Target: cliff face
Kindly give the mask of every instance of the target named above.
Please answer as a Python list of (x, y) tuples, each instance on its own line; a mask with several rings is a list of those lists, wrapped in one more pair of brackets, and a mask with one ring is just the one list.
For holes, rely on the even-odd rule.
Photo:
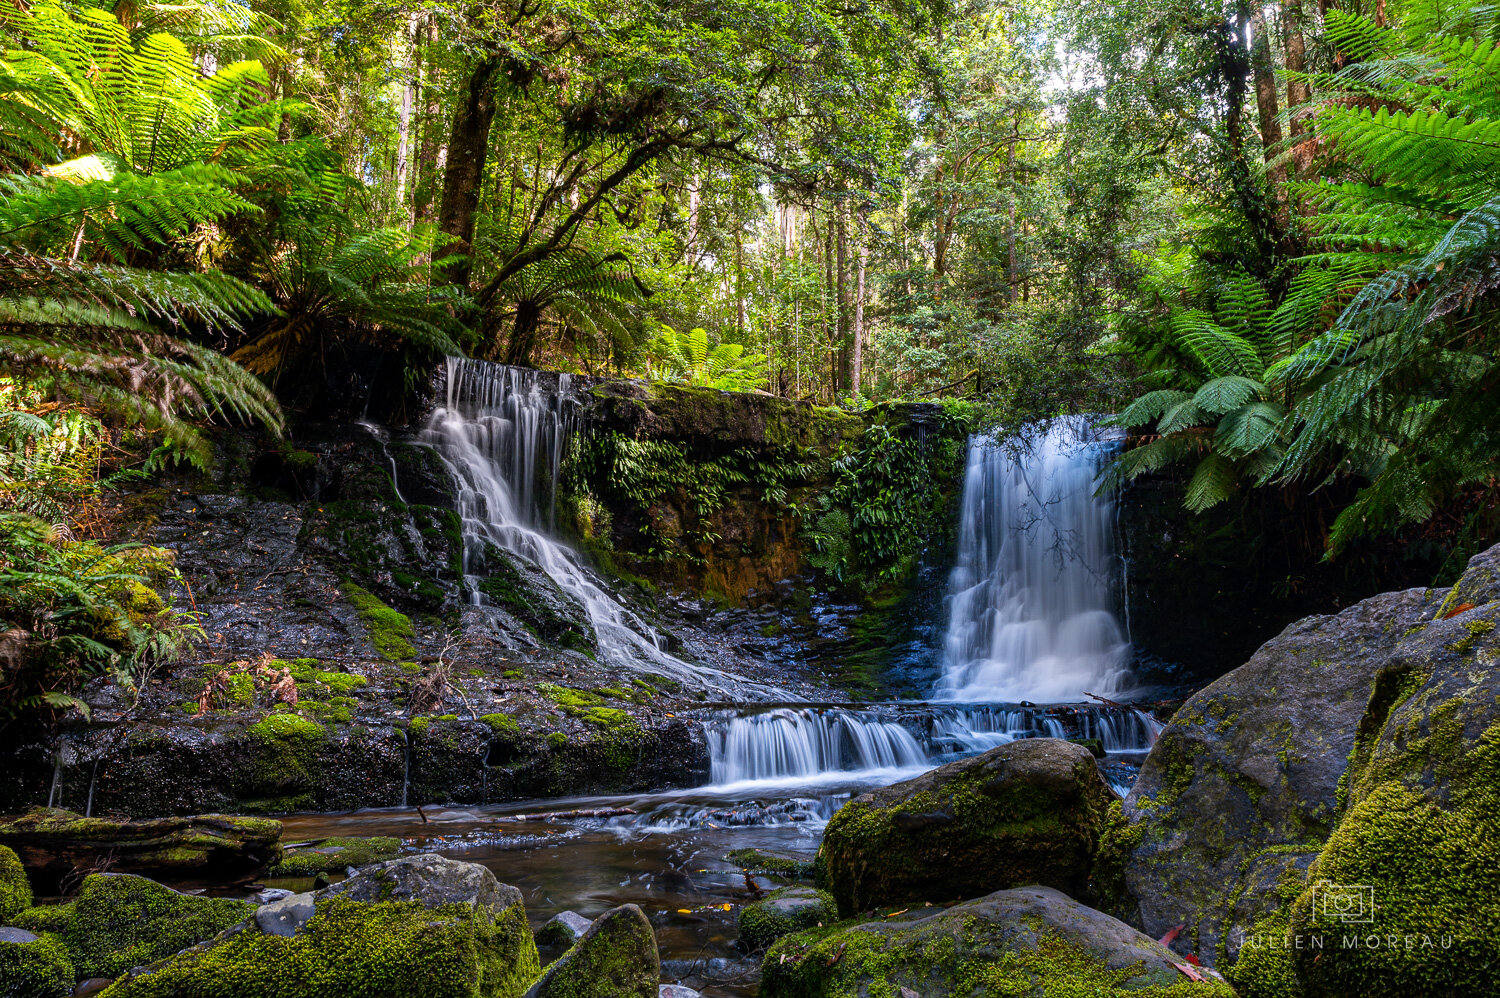
[[(961, 481), (966, 419), (932, 404), (900, 404), (854, 413), (768, 396), (626, 382), (604, 382), (586, 390), (582, 408), (583, 433), (564, 481), (573, 530), (608, 568), (735, 606), (817, 568), (855, 587), (860, 599), (888, 599), (915, 576), (923, 552), (946, 542)], [(859, 535), (861, 515), (874, 522), (888, 513), (893, 552), (873, 550)], [(899, 494), (862, 496), (854, 480), (895, 474), (906, 488)], [(877, 447), (894, 459), (895, 467), (870, 467)]]

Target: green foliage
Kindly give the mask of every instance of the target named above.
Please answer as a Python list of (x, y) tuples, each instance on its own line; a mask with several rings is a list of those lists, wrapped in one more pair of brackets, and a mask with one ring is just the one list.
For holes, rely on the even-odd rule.
[(762, 354), (746, 354), (742, 344), (719, 342), (710, 348), (708, 333), (701, 326), (683, 334), (665, 326), (645, 347), (650, 375), (660, 380), (729, 391), (749, 391), (763, 389), (767, 380), (767, 358)]
[(110, 672), (124, 685), (132, 686), (142, 670), (172, 657), (200, 632), (191, 615), (173, 610), (154, 589), (176, 576), (170, 550), (132, 545), (105, 547), (94, 542), (73, 540), (65, 531), (24, 513), (0, 513), (0, 631), (5, 637), (5, 654), (10, 663), (0, 687), (0, 717), (9, 720), (24, 712), (81, 706), (70, 694), (88, 677)]
[(941, 536), (950, 525), (950, 506), (961, 471), (964, 452), (961, 428), (967, 425), (967, 410), (956, 407), (945, 415), (950, 424), (943, 433), (924, 436), (879, 422), (870, 424), (857, 446), (834, 461), (835, 484), (803, 511), (803, 534), (814, 547), (808, 561), (839, 580), (874, 585), (902, 580), (913, 570), (924, 545)]
[[(771, 448), (769, 455), (753, 447), (738, 447), (724, 454), (709, 456), (695, 454), (686, 442), (646, 438), (638, 439), (614, 431), (589, 436), (575, 454), (568, 474), (579, 487), (596, 490), (599, 497), (613, 509), (631, 511), (646, 542), (642, 547), (647, 556), (663, 561), (678, 558), (697, 564), (704, 562), (701, 550), (721, 540), (715, 529), (714, 514), (728, 505), (735, 489), (750, 488), (759, 490), (762, 501), (781, 506), (789, 505), (789, 490), (804, 479), (809, 469), (795, 447)], [(667, 496), (682, 497), (694, 520), (682, 526), (688, 545), (663, 532), (656, 505)]]

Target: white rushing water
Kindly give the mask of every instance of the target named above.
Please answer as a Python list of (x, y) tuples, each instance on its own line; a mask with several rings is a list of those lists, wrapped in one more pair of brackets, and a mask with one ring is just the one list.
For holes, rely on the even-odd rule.
[(1106, 694), (1120, 690), (1128, 677), (1129, 643), (1115, 615), (1117, 604), (1113, 501), (1094, 495), (1096, 474), (1114, 445), (1081, 416), (1054, 419), (1045, 430), (1005, 443), (979, 437), (971, 439), (963, 492), (957, 563), (950, 579), (951, 609), (944, 651), (944, 670), (934, 692), (939, 699), (978, 702), (1064, 702), (1084, 700), (1086, 693)]
[(732, 695), (782, 693), (745, 683), (716, 670), (689, 664), (666, 652), (661, 635), (604, 590), (585, 569), (577, 553), (553, 537), (556, 481), (575, 415), (568, 374), (557, 374), (556, 388), (540, 372), (451, 356), (448, 360), (446, 400), (431, 415), (420, 439), (439, 452), (456, 484), (462, 528), (465, 589), (474, 605), (488, 602), (472, 569), (484, 564), (484, 549), (490, 544), (539, 568), (585, 610), (596, 636), (600, 660), (611, 665), (671, 677), (695, 687)]
[(708, 726), (712, 782), (716, 785), (781, 778), (806, 779), (829, 773), (927, 768), (928, 754), (911, 733), (897, 722), (840, 709), (780, 709), (752, 715), (732, 717)]

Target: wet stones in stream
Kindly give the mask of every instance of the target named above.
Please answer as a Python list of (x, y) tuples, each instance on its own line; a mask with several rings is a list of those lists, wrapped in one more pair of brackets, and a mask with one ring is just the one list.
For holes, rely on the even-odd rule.
[(831, 896), (826, 892), (803, 886), (780, 888), (763, 899), (746, 905), (739, 911), (738, 926), (741, 943), (751, 951), (763, 949), (788, 933), (833, 923), (838, 920), (837, 908)]

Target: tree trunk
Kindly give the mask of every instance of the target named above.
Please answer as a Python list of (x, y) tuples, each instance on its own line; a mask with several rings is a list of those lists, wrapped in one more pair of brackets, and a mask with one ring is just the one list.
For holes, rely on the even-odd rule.
[(835, 379), (835, 397), (842, 391), (848, 391), (850, 387), (850, 365), (851, 357), (849, 337), (849, 288), (847, 278), (848, 246), (845, 205), (840, 203), (837, 210), (837, 311), (838, 367)]
[(395, 177), (395, 207), (404, 214), (404, 205), (409, 174), (411, 120), (417, 82), (420, 49), (416, 18), (412, 18), (410, 25), (411, 44), (398, 119), (397, 151)]
[(1280, 213), (1284, 213), (1285, 201), (1286, 166), (1282, 163), (1275, 163), (1282, 137), (1279, 115), (1278, 94), (1272, 61), (1269, 35), (1261, 7), (1252, 7), (1251, 30), (1253, 35), (1252, 66), (1264, 159), (1267, 166), (1267, 176)]
[(492, 57), (480, 60), (473, 68), (466, 84), (464, 98), (454, 111), (448, 147), (448, 154), (438, 218), (438, 229), (454, 239), (444, 251), (458, 258), (442, 270), (441, 277), (450, 284), (467, 286), (472, 267), (471, 253), (474, 223), (489, 145), (489, 133), (496, 109), (494, 81), (500, 60)]
[(1007, 300), (1009, 304), (1014, 304), (1016, 297), (1018, 267), (1017, 250), (1017, 211), (1018, 189), (1015, 172), (1017, 146), (1020, 140), (1019, 131), (1019, 113), (1013, 121), (1013, 133), (1009, 143), (1008, 158), (1008, 179), (1010, 190), (1007, 237), (1008, 248), (1007, 265)]
[(417, 159), (417, 176), (413, 186), (413, 217), (416, 222), (430, 221), (438, 174), (445, 164), (440, 151), (441, 110), (438, 96), (436, 59), (431, 56), (438, 39), (436, 17), (428, 16), (425, 26), (425, 52), (427, 56), (422, 64), (421, 90), (424, 109), (420, 118), (420, 144)]
[(1301, 0), (1283, 0), (1283, 15), (1285, 66), (1288, 73), (1287, 99), (1290, 116), (1289, 127), (1294, 176), (1301, 177), (1306, 173), (1310, 165), (1313, 144), (1305, 140), (1308, 130), (1307, 118), (1298, 114), (1298, 109), (1308, 103), (1311, 97), (1308, 85), (1294, 76), (1305, 72), (1306, 60), (1306, 49), (1303, 31), (1303, 10)]
[(857, 211), (857, 271), (855, 285), (851, 384), (852, 394), (859, 395), (862, 390), (865, 292), (868, 257), (867, 232), (867, 209), (862, 205)]

